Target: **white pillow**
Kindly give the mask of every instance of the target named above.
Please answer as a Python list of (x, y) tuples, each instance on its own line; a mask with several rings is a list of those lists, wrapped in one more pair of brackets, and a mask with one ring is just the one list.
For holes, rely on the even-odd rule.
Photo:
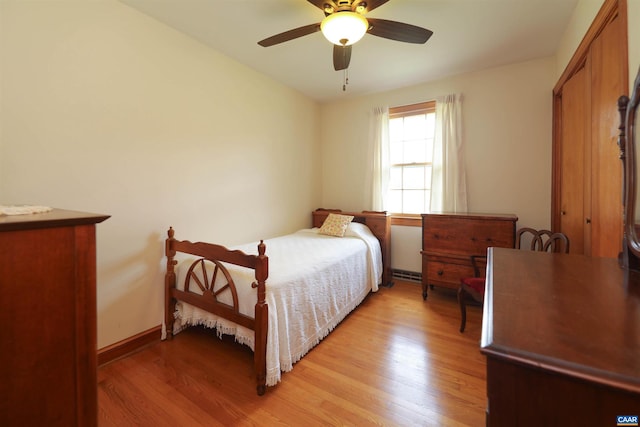
[(354, 237), (358, 237), (369, 236), (376, 237), (373, 233), (365, 224), (356, 222), (350, 222), (344, 235), (345, 236)]

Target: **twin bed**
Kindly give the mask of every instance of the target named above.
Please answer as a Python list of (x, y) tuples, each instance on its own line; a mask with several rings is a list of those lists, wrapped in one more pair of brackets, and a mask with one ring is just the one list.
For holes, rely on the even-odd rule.
[(264, 394), (266, 387), (275, 385), (281, 378), (281, 372), (286, 372), (332, 330), (371, 292), (377, 291), (380, 284), (390, 284), (390, 216), (385, 212), (371, 212), (353, 213), (336, 210), (318, 209), (312, 213), (312, 228), (300, 230), (290, 235), (230, 248), (208, 243), (176, 240), (173, 228), (169, 229), (166, 244), (167, 269), (165, 277), (165, 330), (167, 339), (188, 325), (203, 325), (216, 330), (219, 336), (224, 334), (235, 335), (235, 340), (250, 347), (253, 351), (258, 395)]

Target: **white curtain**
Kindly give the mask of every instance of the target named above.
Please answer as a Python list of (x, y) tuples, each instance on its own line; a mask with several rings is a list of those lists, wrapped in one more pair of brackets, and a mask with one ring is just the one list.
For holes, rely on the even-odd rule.
[(385, 205), (386, 195), (388, 191), (389, 169), (389, 139), (388, 132), (389, 112), (388, 107), (375, 107), (372, 112), (370, 122), (369, 152), (367, 158), (372, 160), (371, 167), (373, 172), (368, 174), (366, 184), (367, 188), (365, 193), (370, 196), (367, 202), (371, 207), (372, 210), (381, 211), (386, 210)]
[(431, 212), (467, 212), (467, 198), (465, 164), (462, 135), (462, 94), (450, 94), (436, 99), (436, 124), (433, 156), (431, 202)]

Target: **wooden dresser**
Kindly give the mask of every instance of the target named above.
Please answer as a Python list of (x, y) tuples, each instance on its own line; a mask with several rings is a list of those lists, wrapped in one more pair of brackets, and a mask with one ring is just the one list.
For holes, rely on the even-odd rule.
[(48, 213), (11, 216), (0, 216), (0, 324), (3, 328), (0, 337), (0, 426), (97, 426), (96, 271), (95, 224), (106, 220), (108, 216), (56, 209)]
[(597, 426), (616, 425), (617, 415), (640, 416), (640, 273), (624, 271), (619, 267), (616, 259), (588, 257), (580, 255), (552, 254), (522, 250), (491, 248), (489, 252), (481, 345), (481, 352), (487, 356), (487, 426), (548, 426), (552, 425)]
[(514, 247), (517, 216), (508, 214), (438, 213), (422, 214), (422, 297), (426, 299), (429, 286), (440, 286), (456, 289), (460, 286), (460, 278), (473, 276), (474, 272), (471, 262), (471, 255), (486, 255), (487, 247)]

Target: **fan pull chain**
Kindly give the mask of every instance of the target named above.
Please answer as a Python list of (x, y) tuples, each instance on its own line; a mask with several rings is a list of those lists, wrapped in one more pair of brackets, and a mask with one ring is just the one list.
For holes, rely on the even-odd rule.
[(343, 91), (346, 91), (346, 86), (348, 85), (349, 81), (348, 72), (348, 68), (346, 69), (344, 69), (343, 76)]

